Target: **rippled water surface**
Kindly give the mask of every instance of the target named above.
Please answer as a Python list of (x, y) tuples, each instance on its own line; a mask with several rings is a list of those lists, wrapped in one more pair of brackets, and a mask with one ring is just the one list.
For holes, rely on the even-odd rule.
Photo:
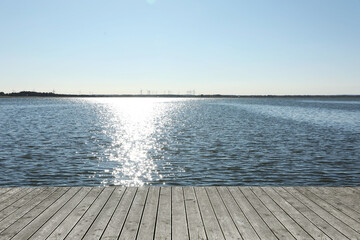
[(30, 186), (123, 185), (130, 186), (153, 185), (246, 185), (349, 186), (360, 185), (360, 98), (262, 98), (218, 99), (144, 98), (0, 98), (0, 186)]

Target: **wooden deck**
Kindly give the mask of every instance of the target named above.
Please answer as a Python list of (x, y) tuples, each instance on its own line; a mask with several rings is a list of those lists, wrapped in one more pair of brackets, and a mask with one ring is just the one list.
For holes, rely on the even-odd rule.
[(162, 239), (288, 239), (360, 239), (360, 187), (339, 188), (317, 187), (146, 187), (135, 188), (115, 187), (35, 187), (33, 188), (0, 188), (0, 239)]

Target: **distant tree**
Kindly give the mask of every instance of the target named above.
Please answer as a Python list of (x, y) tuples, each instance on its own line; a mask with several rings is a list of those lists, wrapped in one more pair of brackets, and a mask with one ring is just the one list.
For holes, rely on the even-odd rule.
[(0, 92), (0, 96), (2, 95), (6, 95), (5, 94), (4, 92)]

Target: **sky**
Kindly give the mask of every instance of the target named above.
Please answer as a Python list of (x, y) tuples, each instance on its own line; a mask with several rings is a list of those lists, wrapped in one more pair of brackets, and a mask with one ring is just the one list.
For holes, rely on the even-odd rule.
[(194, 90), (196, 94), (236, 94), (240, 95), (293, 94), (360, 94), (360, 0), (169, 0), (0, 0), (0, 93), (26, 90), (62, 93), (124, 94), (153, 93), (184, 93)]

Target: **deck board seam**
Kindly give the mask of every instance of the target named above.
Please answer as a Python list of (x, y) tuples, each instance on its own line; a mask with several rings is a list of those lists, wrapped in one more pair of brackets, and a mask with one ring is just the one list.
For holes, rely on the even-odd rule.
[(186, 201), (183, 187), (181, 187), (183, 197), (184, 207), (185, 212), (186, 226), (189, 238), (189, 240), (191, 235), (190, 234), (189, 224), (187, 210), (186, 205)]
[[(46, 239), (50, 236), (51, 236), (52, 233), (55, 232), (58, 227), (70, 216), (81, 203), (89, 194), (92, 191), (93, 187), (91, 187), (91, 188), (87, 194), (79, 201), (69, 213), (65, 216), (63, 220), (59, 222), (57, 226), (50, 232), (46, 238)], [(51, 219), (50, 217), (49, 221)], [(66, 237), (65, 235), (64, 239)]]
[(230, 217), (230, 218), (234, 224), (238, 232), (242, 239), (244, 239), (244, 236), (242, 236), (241, 232), (238, 227), (231, 215), (229, 210), (225, 203), (225, 200), (224, 202), (223, 198), (218, 189), (218, 187), (215, 187), (215, 189), (217, 192), (221, 201), (223, 204), (227, 212)]
[[(23, 215), (24, 216), (30, 212), (41, 204), (47, 199), (52, 196), (56, 192), (61, 190), (61, 188), (56, 188), (56, 189), (43, 199), (40, 201), (25, 213), (15, 221), (5, 228), (5, 229), (0, 232), (0, 234), (5, 231), (9, 228), (13, 226), (17, 222), (22, 219)], [(41, 213), (47, 209), (47, 208), (44, 210), (35, 217), (18, 231), (18, 234), (21, 231), (27, 226), (35, 219), (40, 215), (43, 214)], [(70, 188), (68, 188), (65, 192), (60, 195), (55, 201), (65, 194), (66, 192), (70, 190)], [(51, 205), (47, 206), (50, 207)]]
[[(111, 193), (106, 200), (100, 210), (95, 217), (92, 222), (89, 226), (87, 230), (84, 233), (82, 237), (82, 239), (84, 238), (95, 222), (102, 211), (111, 197), (115, 191), (116, 187), (115, 189), (114, 187)], [(102, 235), (105, 229), (104, 229), (101, 235)], [(100, 193), (98, 197), (101, 195)]]
[(157, 202), (156, 213), (154, 227), (153, 235), (153, 239), (155, 239), (157, 226), (158, 216), (159, 212), (157, 211), (159, 211), (160, 199), (161, 187), (158, 192), (158, 197)]
[[(294, 198), (300, 202), (313, 213), (318, 217), (320, 218), (330, 226), (346, 238), (349, 239), (344, 233), (335, 226), (322, 217), (316, 212), (313, 210), (306, 204), (302, 201), (296, 197), (290, 192), (283, 188), (286, 191)], [(311, 201), (310, 198), (309, 200)]]
[[(230, 191), (229, 187), (226, 187), (228, 190), (230, 194), (235, 201), (235, 203), (236, 203), (238, 207), (244, 215), (245, 217), (246, 218), (253, 229), (258, 237), (260, 238), (258, 239), (262, 239), (260, 235), (256, 229), (253, 225), (252, 221), (250, 221), (247, 215), (243, 210), (236, 199), (232, 192)], [(236, 191), (240, 192), (241, 196), (242, 194), (243, 196), (250, 205), (252, 208), (252, 206), (249, 202), (248, 200), (238, 188), (236, 188)], [(257, 215), (261, 218), (257, 212), (255, 211)], [(261, 219), (265, 224), (266, 226), (266, 223)]]
[[(302, 211), (298, 210), (298, 208), (289, 202), (285, 199), (281, 195), (278, 191), (279, 190), (274, 189), (274, 191), (288, 203), (295, 209), (311, 223), (319, 229), (322, 233), (330, 238), (331, 238), (323, 229), (318, 227), (316, 223), (304, 214)], [(283, 188), (282, 189), (290, 195), (304, 206), (319, 218), (327, 224), (332, 228), (342, 235), (344, 236), (340, 231), (335, 228), (330, 224), (322, 218), (316, 213), (309, 208), (309, 207), (299, 200), (293, 196), (287, 191)]]
[[(68, 202), (83, 188), (81, 187), (64, 203), (62, 205), (57, 211), (40, 226), (31, 234), (30, 234), (28, 238), (31, 238), (43, 225), (47, 222)], [(65, 194), (65, 193), (62, 195), (57, 199), (43, 211), (36, 217), (32, 219), (32, 221), (27, 224), (26, 227), (29, 225), (39, 217), (42, 213), (46, 211)], [(16, 235), (12, 236), (15, 237), (20, 233), (22, 232), (20, 230)], [(69, 188), (67, 192), (71, 190), (71, 188)], [(23, 230), (25, 227), (22, 229)]]
[(321, 206), (315, 201), (311, 199), (298, 190), (296, 189), (294, 189), (298, 192), (304, 197), (305, 197), (310, 201), (314, 203), (314, 204), (318, 206), (318, 208), (322, 209), (324, 211), (328, 214), (335, 218), (336, 221), (338, 221), (351, 229), (355, 232), (360, 233), (348, 224), (342, 220), (337, 217), (337, 216), (330, 212), (326, 209)]
[(205, 193), (206, 191), (206, 196), (207, 196), (210, 203), (211, 208), (214, 214), (217, 221), (218, 225), (219, 226), (224, 239), (226, 239), (226, 237), (222, 226), (221, 225), (217, 215), (214, 209), (213, 204), (209, 196), (209, 194), (206, 188), (207, 187), (204, 187)]
[[(232, 198), (238, 207), (239, 209), (242, 213), (246, 220), (249, 224), (255, 233), (258, 237), (260, 239), (261, 239), (260, 235), (258, 233), (251, 222), (246, 215), (242, 208), (241, 208), (231, 192), (229, 190), (227, 186), (226, 189), (229, 193)], [(241, 236), (241, 233), (240, 234)]]
[[(73, 230), (81, 220), (83, 217), (89, 210), (94, 203), (99, 197), (104, 190), (104, 188), (103, 188), (96, 197), (87, 208), (86, 211), (84, 211), (80, 218), (77, 221), (73, 226), (63, 238), (64, 239), (66, 239)], [(55, 228), (54, 232), (56, 230)], [(49, 237), (51, 235), (50, 233)], [(91, 192), (90, 190), (89, 193)], [(81, 203), (83, 200), (80, 202)], [(72, 211), (73, 212), (75, 209)], [(93, 190), (92, 188), (91, 190)]]
[(203, 228), (204, 226), (204, 232), (207, 240), (208, 238), (208, 234), (206, 230), (203, 218), (203, 214), (201, 212), (199, 203), (196, 191), (195, 190), (193, 186), (192, 188), (194, 192), (194, 195), (196, 200), (196, 204), (199, 210), (200, 217), (202, 222)]
[(133, 205), (134, 200), (138, 191), (138, 189), (137, 187), (133, 197), (129, 207), (127, 211), (126, 216), (124, 219), (124, 221), (119, 232), (119, 236), (118, 234), (117, 239), (119, 239), (124, 228), (126, 221), (128, 218), (131, 208)]
[[(20, 208), (33, 199), (31, 197), (30, 199), (22, 204), (17, 208), (16, 208), (10, 213), (0, 219), (0, 222), (4, 219), (6, 218), (15, 212)], [(0, 213), (4, 211), (8, 208), (12, 206), (19, 201), (25, 197), (29, 194), (37, 189), (38, 189), (40, 188), (37, 188), (27, 194), (21, 198), (12, 203), (4, 208), (0, 210)], [(44, 191), (46, 190), (44, 189), (40, 189), (41, 191), (38, 193), (40, 194)]]
[[(58, 211), (60, 211), (72, 198), (84, 187), (81, 187), (75, 194), (64, 203), (63, 206), (62, 206), (48, 219), (35, 231), (28, 237), (30, 239), (34, 234), (38, 232), (39, 228), (40, 229), (49, 221), (55, 216)], [(59, 197), (55, 202), (59, 199), (62, 197)], [(52, 204), (50, 205), (49, 206), (49, 207), (53, 205)], [(48, 208), (44, 210), (45, 212)], [(16, 236), (15, 234), (14, 238)], [(35, 217), (34, 220), (36, 219)], [(49, 234), (50, 235), (52, 232)], [(69, 189), (70, 191), (70, 188)]]
[[(110, 223), (110, 222), (114, 215), (116, 211), (116, 210), (118, 207), (124, 196), (126, 191), (127, 191), (128, 188), (126, 186), (122, 194), (120, 199), (119, 199), (113, 212), (109, 218), (107, 223), (103, 230), (103, 231), (100, 236), (99, 238), (100, 240), (103, 236), (107, 228)], [(115, 188), (114, 192), (116, 190)]]
[[(299, 211), (291, 204), (278, 193), (275, 189), (271, 188), (280, 198), (291, 206), (296, 210), (296, 212), (300, 214), (306, 219), (315, 227), (321, 232), (325, 235), (329, 237), (328, 235), (327, 235), (320, 229), (309, 219), (300, 211)], [(265, 194), (267, 194), (269, 198), (271, 198), (275, 203), (275, 204), (279, 206), (279, 208), (283, 210), (289, 217), (290, 218), (302, 229), (311, 237), (314, 239), (316, 238), (312, 237), (312, 234), (311, 234), (303, 227), (284, 209), (265, 191), (261, 188)]]
[(142, 208), (140, 219), (138, 225), (137, 231), (135, 237), (136, 240), (138, 237), (139, 232), (140, 228), (143, 218), (144, 213), (148, 198), (150, 188), (147, 189), (147, 190), (145, 199), (144, 204)]
[[(249, 200), (243, 192), (240, 187), (237, 187), (238, 191), (241, 192), (241, 193), (243, 196), (254, 210), (256, 213), (267, 227), (273, 234), (278, 240), (279, 238), (275, 232), (274, 231), (263, 218), (259, 213), (256, 207), (254, 207), (254, 205)], [(261, 240), (261, 237), (260, 238)]]
[[(249, 189), (256, 197), (264, 206), (272, 215), (284, 228), (285, 229), (289, 232), (294, 239), (298, 239), (293, 234), (283, 223), (273, 212), (274, 211), (271, 211), (263, 200), (253, 191), (252, 187), (249, 188)], [(294, 222), (299, 226), (295, 220)], [(262, 192), (262, 189), (261, 190)]]
[[(37, 188), (32, 188), (34, 189), (27, 189), (24, 191), (28, 191), (30, 192), (25, 192), (24, 195), (21, 196), (13, 202), (13, 201), (10, 202), (9, 205), (6, 206), (2, 209), (0, 209), (0, 212), (4, 210), (15, 203), (20, 200), (24, 197), (29, 194)], [(9, 200), (11, 200), (10, 198), (12, 198), (14, 194), (12, 194), (12, 195), (1, 201), (0, 203), (9, 202)]]
[[(360, 224), (359, 220), (355, 219), (351, 216), (340, 209), (338, 209), (335, 205), (334, 207), (334, 203), (329, 202), (324, 199), (323, 197), (319, 196), (316, 192), (312, 191), (311, 190), (310, 188), (309, 191), (315, 195), (320, 199), (329, 205), (336, 210), (340, 212)], [(353, 211), (359, 214), (360, 214), (360, 213), (359, 213), (348, 206), (346, 205), (344, 205), (344, 206)], [(360, 233), (360, 230), (353, 229), (356, 231)]]

